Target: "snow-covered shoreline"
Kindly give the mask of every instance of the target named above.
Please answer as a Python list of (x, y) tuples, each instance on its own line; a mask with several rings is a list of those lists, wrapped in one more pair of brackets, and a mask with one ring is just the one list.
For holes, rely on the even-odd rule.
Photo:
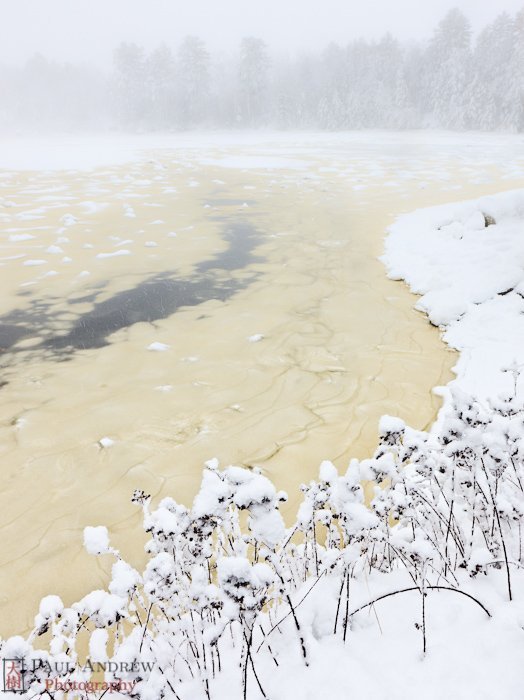
[(483, 401), (514, 390), (514, 379), (510, 367), (524, 363), (524, 240), (522, 233), (524, 214), (524, 190), (515, 190), (483, 198), (418, 210), (401, 217), (390, 227), (385, 243), (385, 252), (382, 258), (390, 278), (405, 281), (414, 293), (420, 295), (415, 308), (427, 314), (431, 323), (441, 328), (443, 341), (461, 354), (455, 368), (456, 377), (445, 390), (435, 389), (448, 398), (450, 390), (460, 390)]

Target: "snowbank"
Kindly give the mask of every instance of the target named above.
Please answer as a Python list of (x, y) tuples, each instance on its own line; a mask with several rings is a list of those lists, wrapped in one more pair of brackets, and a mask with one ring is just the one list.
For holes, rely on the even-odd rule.
[(383, 258), (391, 278), (405, 280), (413, 292), (421, 296), (415, 307), (426, 313), (432, 323), (442, 328), (444, 340), (461, 354), (455, 369), (457, 377), (450, 385), (450, 389), (459, 389), (482, 400), (513, 390), (513, 373), (506, 370), (524, 363), (524, 238), (522, 231), (524, 216), (524, 190), (518, 190), (476, 200), (425, 209), (400, 217), (390, 229)]

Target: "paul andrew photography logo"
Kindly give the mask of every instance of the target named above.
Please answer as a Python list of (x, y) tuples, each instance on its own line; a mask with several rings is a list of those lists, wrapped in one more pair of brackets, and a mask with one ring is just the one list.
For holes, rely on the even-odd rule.
[[(102, 662), (92, 663), (88, 661), (84, 666), (78, 666), (66, 662), (50, 663), (34, 658), (32, 668), (25, 667), (23, 659), (3, 659), (3, 692), (26, 693), (28, 676), (38, 673), (45, 687), (45, 691), (55, 691), (69, 692), (73, 691), (90, 692), (115, 692), (124, 693), (132, 691), (139, 678), (143, 677), (145, 672), (150, 672), (154, 668), (155, 662)], [(88, 678), (95, 672), (110, 673), (116, 675), (117, 680), (101, 681), (80, 679), (83, 677)], [(126, 681), (117, 679), (123, 674), (133, 674), (135, 679)], [(79, 678), (75, 680), (67, 677), (75, 671), (79, 673)]]

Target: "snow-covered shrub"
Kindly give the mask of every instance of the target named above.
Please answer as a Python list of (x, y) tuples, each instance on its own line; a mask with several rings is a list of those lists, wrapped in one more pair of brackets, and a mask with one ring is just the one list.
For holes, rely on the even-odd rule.
[[(230, 697), (267, 697), (268, 667), (278, 669), (282, 663), (309, 666), (320, 640), (330, 637), (342, 644), (352, 639), (353, 626), (376, 601), (407, 593), (420, 600), (421, 647), (426, 650), (426, 597), (439, 589), (461, 595), (464, 605), (476, 604), (489, 616), (490, 612), (466, 584), (496, 568), (504, 570), (508, 599), (514, 597), (511, 571), (522, 567), (522, 529), (524, 514), (524, 405), (515, 393), (484, 404), (456, 391), (436, 433), (417, 432), (390, 416), (380, 422), (380, 443), (372, 459), (352, 461), (342, 475), (330, 461), (321, 463), (318, 480), (302, 486), (303, 498), (294, 523), (286, 528), (279, 507), (286, 499), (260, 471), (233, 467), (221, 469), (215, 459), (206, 464), (200, 489), (190, 509), (166, 497), (152, 510), (150, 496), (137, 490), (132, 499), (142, 510), (149, 560), (141, 573), (111, 547), (106, 527), (86, 527), (83, 541), (89, 554), (115, 557), (107, 590), (94, 591), (67, 608), (56, 595), (43, 598), (29, 639), (14, 637), (1, 643), (2, 658), (24, 660), (26, 697), (44, 696), (52, 681), (89, 683), (94, 663), (104, 663), (104, 681), (123, 695), (148, 700), (170, 697), (182, 700), (213, 697), (213, 687), (231, 683)], [(353, 606), (351, 590), (373, 573), (392, 581), (391, 590)], [(398, 573), (409, 585), (396, 585)]]

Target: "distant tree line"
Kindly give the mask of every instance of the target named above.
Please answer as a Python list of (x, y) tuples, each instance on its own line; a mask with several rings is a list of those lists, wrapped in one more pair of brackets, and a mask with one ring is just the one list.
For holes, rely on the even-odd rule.
[(199, 37), (186, 37), (176, 49), (163, 45), (149, 53), (136, 44), (123, 43), (115, 50), (112, 75), (85, 66), (56, 64), (37, 55), (21, 68), (0, 68), (0, 124), (12, 128), (40, 127), (57, 129), (118, 127), (133, 130), (178, 130), (194, 128), (301, 128), (335, 130), (371, 128), (432, 128), (524, 131), (524, 10), (513, 17), (503, 12), (474, 38), (467, 17), (454, 8), (441, 20), (428, 43), (401, 43), (388, 33), (380, 41), (356, 40), (344, 46), (332, 43), (321, 52), (301, 52), (293, 57), (272, 53), (261, 38), (245, 37), (236, 52), (211, 54)]

